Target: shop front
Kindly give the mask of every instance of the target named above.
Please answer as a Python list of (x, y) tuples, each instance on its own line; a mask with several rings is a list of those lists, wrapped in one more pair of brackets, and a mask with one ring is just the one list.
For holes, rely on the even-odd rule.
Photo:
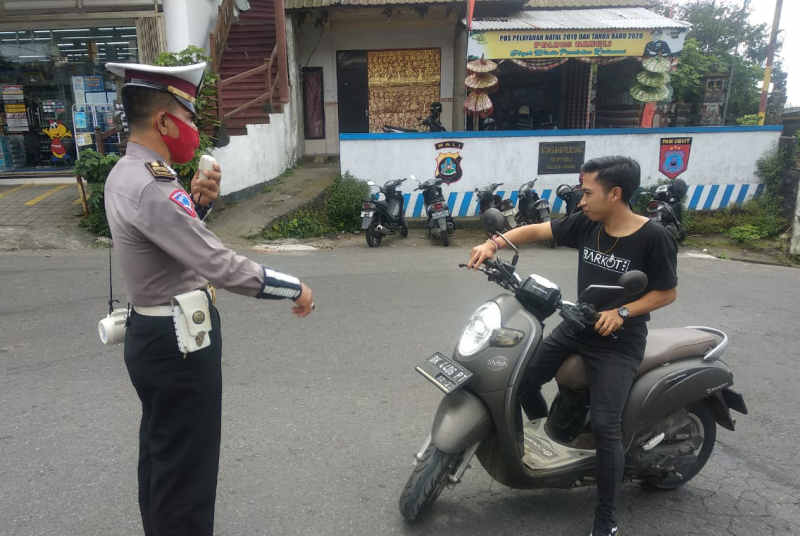
[(457, 64), (463, 69), (466, 46), (457, 47), (458, 10), (439, 5), (417, 6), (331, 8), (324, 12), (318, 9), (299, 9), (306, 4), (300, 0), (287, 2), (287, 7), (298, 21), (297, 42), (302, 80), (305, 150), (306, 154), (335, 154), (339, 152), (339, 133), (382, 133), (387, 129), (428, 130), (420, 121), (429, 115), (433, 102), (441, 103), (441, 122), (449, 131), (455, 127), (455, 94), (464, 86), (456, 81)]
[[(116, 86), (104, 68), (105, 63), (111, 61), (136, 62), (138, 57), (136, 24), (132, 19), (128, 24), (64, 27), (0, 31), (0, 129), (0, 173), (51, 174), (70, 170), (82, 149), (96, 146), (96, 131), (107, 132), (115, 128)], [(105, 152), (118, 152), (118, 136), (103, 137), (102, 145)]]
[[(541, 9), (520, 11), (506, 17), (474, 21), (468, 39), (468, 61), (486, 57), (499, 65), (496, 74), (500, 83), (492, 95), (494, 128), (500, 130), (578, 129), (595, 128), (634, 127), (639, 125), (642, 104), (633, 98), (630, 91), (637, 81), (637, 74), (642, 71), (642, 59), (659, 56), (673, 62), (681, 50), (689, 27), (687, 23), (666, 18), (643, 8), (596, 8), (563, 10)], [(468, 120), (467, 129), (475, 129)]]

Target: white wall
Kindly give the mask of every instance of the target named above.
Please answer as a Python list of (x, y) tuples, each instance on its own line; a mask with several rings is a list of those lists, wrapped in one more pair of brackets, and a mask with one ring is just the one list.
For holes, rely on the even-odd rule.
[(208, 37), (214, 26), (218, 10), (218, 0), (163, 0), (163, 8), (165, 20), (167, 43), (168, 52), (177, 52), (184, 49), (190, 45), (198, 46), (208, 51)]
[[(443, 188), (446, 199), (453, 193), (451, 208), (456, 207), (455, 215), (474, 215), (476, 200), (465, 195), (478, 187), (494, 182), (505, 182), (500, 188), (507, 199), (525, 182), (539, 176), (537, 191), (548, 193), (551, 203), (555, 202), (554, 190), (560, 183), (577, 184), (578, 174), (552, 175), (538, 175), (538, 142), (586, 141), (586, 160), (601, 156), (619, 154), (632, 157), (638, 161), (642, 170), (642, 185), (647, 186), (667, 178), (659, 173), (660, 138), (685, 136), (693, 138), (688, 168), (680, 177), (690, 185), (687, 204), (697, 195), (695, 208), (718, 208), (726, 195), (730, 205), (740, 197), (750, 199), (756, 193), (759, 181), (755, 174), (757, 160), (766, 152), (775, 147), (780, 136), (780, 127), (708, 127), (704, 128), (632, 129), (581, 131), (541, 131), (537, 133), (452, 133), (444, 138), (429, 134), (408, 134), (343, 135), (340, 150), (341, 169), (359, 178), (379, 182), (414, 175), (422, 181), (435, 175), (437, 151), (433, 144), (448, 140), (455, 140), (465, 143), (461, 151), (463, 175), (459, 181)], [(413, 216), (416, 194), (407, 202), (407, 215)], [(415, 185), (406, 185), (405, 192), (410, 192)], [(459, 213), (463, 202), (466, 214)]]
[(444, 9), (431, 7), (427, 15), (422, 17), (412, 10), (393, 8), (395, 14), (388, 20), (380, 11), (361, 8), (357, 10), (331, 10), (332, 14), (328, 22), (320, 28), (314, 24), (316, 14), (311, 14), (298, 29), (298, 57), (299, 67), (322, 67), (326, 123), (326, 140), (307, 140), (305, 144), (308, 154), (334, 154), (338, 152), (338, 97), (336, 52), (348, 50), (378, 50), (435, 48), (441, 50), (441, 76), (440, 97), (443, 103), (443, 124), (448, 130), (452, 130), (452, 116), (454, 80), (454, 29), (456, 22), (454, 15), (446, 15)]

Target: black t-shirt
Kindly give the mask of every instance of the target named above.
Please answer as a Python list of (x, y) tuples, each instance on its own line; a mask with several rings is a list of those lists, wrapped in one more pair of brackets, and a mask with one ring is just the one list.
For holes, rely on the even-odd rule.
[[(677, 286), (677, 246), (672, 236), (658, 223), (649, 221), (631, 235), (617, 239), (606, 234), (601, 223), (592, 221), (584, 213), (576, 213), (564, 219), (552, 221), (551, 225), (554, 238), (558, 245), (579, 249), (578, 294), (590, 284), (615, 285), (621, 275), (630, 270), (642, 270), (648, 277), (648, 285), (644, 293), (654, 290), (669, 290)], [(650, 314), (629, 319), (625, 324), (645, 322), (650, 319)]]

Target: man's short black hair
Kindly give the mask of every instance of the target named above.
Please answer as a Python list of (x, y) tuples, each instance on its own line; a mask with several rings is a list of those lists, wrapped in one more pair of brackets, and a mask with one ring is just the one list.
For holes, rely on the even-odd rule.
[(581, 171), (587, 173), (597, 172), (597, 181), (603, 185), (606, 191), (611, 190), (614, 186), (619, 186), (622, 191), (623, 202), (628, 203), (634, 193), (640, 185), (641, 179), (641, 173), (639, 164), (632, 158), (621, 156), (607, 156), (589, 160), (583, 164)]
[(146, 126), (146, 122), (157, 109), (173, 109), (180, 104), (171, 94), (150, 88), (138, 86), (127, 86), (122, 89), (122, 97), (123, 107), (128, 121), (132, 129)]

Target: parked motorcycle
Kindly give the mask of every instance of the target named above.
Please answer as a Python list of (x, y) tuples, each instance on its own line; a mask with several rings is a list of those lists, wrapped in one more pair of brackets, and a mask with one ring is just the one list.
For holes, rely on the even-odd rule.
[(489, 209), (494, 208), (500, 211), (503, 215), (506, 221), (503, 231), (509, 230), (517, 226), (516, 215), (518, 213), (510, 199), (503, 199), (494, 191), (504, 183), (500, 182), (490, 184), (481, 188), (476, 188), (474, 192), (478, 201), (478, 211), (485, 228), (486, 224), (483, 216)]
[(549, 202), (545, 199), (541, 198), (535, 189), (535, 185), (539, 178), (530, 181), (522, 186), (519, 191), (518, 198), (518, 211), (516, 218), (518, 225), (524, 225), (550, 221), (551, 213)]
[[(440, 119), (442, 110), (442, 106), (440, 102), (432, 102), (430, 109), (430, 113), (428, 117), (424, 118), (418, 118), (421, 125), (429, 132), (441, 132), (446, 130), (441, 123)], [(419, 130), (389, 125), (383, 125), (383, 131), (387, 133), (407, 133), (420, 132)]]
[(421, 183), (415, 190), (423, 191), (422, 192), (427, 218), (426, 230), (429, 237), (433, 236), (441, 239), (442, 243), (446, 248), (449, 244), (449, 235), (453, 233), (455, 229), (455, 225), (448, 206), (444, 199), (441, 186), (445, 182), (441, 179), (434, 178)]
[[(378, 191), (384, 195), (384, 200), (370, 198), (363, 202), (361, 214), (362, 222), (361, 228), (365, 231), (366, 241), (369, 247), (379, 247), (384, 236), (398, 232), (405, 239), (408, 235), (408, 228), (405, 217), (404, 196), (398, 188), (406, 179), (388, 180)], [(371, 189), (377, 185), (372, 181), (367, 182)]]
[[(411, 522), (430, 507), (446, 486), (459, 483), (475, 455), (492, 478), (505, 485), (516, 489), (563, 488), (593, 485), (596, 453), (590, 424), (588, 381), (581, 356), (569, 356), (557, 373), (559, 391), (547, 417), (523, 423), (518, 391), (525, 369), (543, 341), (544, 320), (557, 311), (563, 319), (579, 329), (593, 329), (598, 310), (611, 308), (641, 294), (648, 282), (643, 272), (628, 272), (621, 277), (618, 286), (592, 285), (581, 292), (578, 303), (563, 300), (559, 286), (536, 273), (524, 279), (517, 274), (518, 249), (502, 235), (498, 235), (515, 253), (510, 263), (498, 258), (487, 260), (480, 269), (492, 281), (508, 291), (481, 305), (470, 318), (451, 357), (436, 352), (415, 369), (445, 394), (434, 416), (432, 430), (416, 455), (415, 466), (398, 502), (402, 515)], [(748, 413), (743, 397), (731, 389), (734, 377), (728, 365), (720, 359), (729, 343), (726, 333), (710, 327), (650, 329), (645, 356), (632, 387), (623, 417), (623, 442), (626, 454), (625, 478), (638, 480), (657, 489), (674, 489), (691, 480), (705, 466), (715, 446), (717, 424), (731, 430), (736, 426), (729, 410)]]
[(569, 216), (581, 210), (578, 204), (579, 204), (583, 194), (580, 184), (572, 186), (566, 184), (562, 184), (556, 188), (556, 196), (560, 198), (566, 205), (566, 216)]
[(652, 220), (656, 221), (665, 227), (672, 236), (679, 242), (683, 241), (687, 234), (684, 226), (682, 222), (682, 200), (688, 189), (688, 185), (681, 179), (677, 179), (668, 184), (659, 185), (652, 194), (651, 199), (647, 206), (647, 216)]

